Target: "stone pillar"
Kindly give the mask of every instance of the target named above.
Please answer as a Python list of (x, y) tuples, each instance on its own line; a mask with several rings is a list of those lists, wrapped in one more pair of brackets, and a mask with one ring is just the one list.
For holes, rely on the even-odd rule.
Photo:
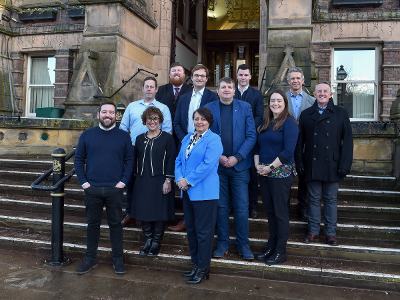
[(73, 55), (72, 51), (68, 50), (57, 50), (55, 56), (56, 60), (55, 79), (54, 105), (54, 107), (60, 108), (64, 108), (64, 103), (66, 99), (73, 72)]
[(25, 62), (24, 55), (20, 52), (11, 52), (12, 75), (13, 86), (14, 106), (14, 110), (15, 108), (14, 114), (22, 115), (24, 107), (24, 66)]
[[(311, 51), (310, 47), (312, 35), (312, 27), (311, 23), (312, 9), (312, 0), (286, 0), (284, 1), (269, 1), (269, 6), (267, 30), (268, 32), (266, 52), (267, 52), (267, 64), (266, 80), (265, 84), (267, 89), (273, 84), (278, 84), (277, 82), (273, 82), (281, 67), (283, 61), (287, 53), (284, 53), (284, 46), (288, 44), (293, 44), (293, 57), (295, 65), (303, 70), (305, 77), (305, 87), (311, 87)], [(286, 67), (281, 77), (282, 82), (286, 81), (286, 74), (288, 67)]]

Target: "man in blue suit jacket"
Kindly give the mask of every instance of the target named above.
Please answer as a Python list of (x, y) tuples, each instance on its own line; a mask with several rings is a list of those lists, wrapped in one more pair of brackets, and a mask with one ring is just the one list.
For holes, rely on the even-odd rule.
[(209, 103), (218, 99), (217, 95), (209, 90), (205, 88), (207, 82), (209, 77), (209, 71), (206, 66), (202, 64), (198, 64), (192, 69), (191, 73), (191, 77), (193, 84), (193, 90), (191, 93), (187, 93), (181, 96), (175, 113), (175, 117), (173, 121), (173, 127), (176, 134), (179, 140), (179, 145), (183, 139), (188, 133), (194, 133), (193, 117), (193, 113), (200, 107), (202, 107)]
[(220, 158), (219, 163), (218, 172), (220, 180), (220, 197), (218, 203), (217, 225), (218, 229), (217, 236), (217, 248), (212, 255), (215, 257), (223, 257), (228, 250), (231, 243), (229, 236), (230, 231), (229, 216), (229, 199), (231, 193), (234, 210), (235, 234), (238, 253), (245, 259), (250, 260), (254, 258), (249, 246), (248, 233), (249, 235), (248, 208), (249, 202), (248, 197), (249, 169), (252, 165), (252, 150), (256, 141), (256, 131), (251, 107), (248, 103), (234, 99), (235, 85), (233, 80), (228, 77), (223, 77), (219, 82), (217, 91), (221, 101), (214, 101), (204, 106), (210, 109), (213, 114), (214, 119), (214, 123), (210, 129), (215, 133), (220, 135), (223, 146), (223, 153)]
[[(250, 86), (250, 81), (252, 77), (251, 72), (251, 68), (247, 64), (243, 64), (238, 67), (237, 74), (238, 86), (236, 87), (235, 94), (234, 98), (240, 100), (244, 101), (250, 104), (251, 106), (256, 128), (262, 125), (263, 121), (264, 108), (264, 104), (262, 92)], [(252, 218), (258, 218), (257, 208), (258, 204), (258, 180), (257, 171), (254, 165), (249, 169), (250, 175), (250, 181), (248, 186), (249, 192), (249, 216)]]

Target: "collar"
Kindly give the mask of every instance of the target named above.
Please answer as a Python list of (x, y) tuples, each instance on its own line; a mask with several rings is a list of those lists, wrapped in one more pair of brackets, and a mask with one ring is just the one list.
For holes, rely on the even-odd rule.
[(179, 90), (180, 91), (183, 85), (183, 84), (178, 87), (175, 86), (171, 84), (173, 88), (173, 89), (175, 93), (175, 89), (178, 88)]
[(247, 85), (242, 91), (239, 86), (238, 84), (237, 88), (238, 86), (239, 93), (240, 91), (242, 95), (245, 91), (247, 91), (250, 85)]
[(114, 125), (111, 127), (107, 129), (108, 128), (104, 128), (100, 123), (99, 126), (100, 128), (105, 131), (110, 131), (111, 130), (116, 126), (114, 122)]
[[(290, 92), (291, 97), (298, 97), (296, 96), (292, 93), (291, 89), (289, 90)], [(303, 90), (297, 95), (299, 95), (303, 96)]]
[(198, 93), (195, 93), (195, 91), (193, 87), (192, 96), (196, 95), (200, 93), (201, 96), (203, 96), (205, 88), (206, 87), (202, 88)]
[(155, 105), (156, 99), (153, 99), (153, 101), (148, 103), (143, 100), (145, 99), (140, 99), (142, 100), (137, 101), (138, 103), (146, 106), (151, 104)]

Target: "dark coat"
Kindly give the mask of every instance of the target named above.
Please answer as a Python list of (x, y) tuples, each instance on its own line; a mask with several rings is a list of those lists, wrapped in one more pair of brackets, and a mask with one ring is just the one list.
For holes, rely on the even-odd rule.
[(184, 83), (181, 88), (176, 101), (175, 100), (175, 92), (171, 83), (169, 83), (159, 87), (158, 91), (156, 94), (155, 99), (160, 102), (168, 106), (169, 109), (171, 114), (171, 119), (173, 122), (175, 115), (175, 111), (176, 111), (179, 100), (182, 95), (188, 93), (192, 91), (193, 87), (188, 85)]
[(348, 114), (344, 109), (334, 104), (331, 97), (325, 111), (321, 115), (318, 110), (317, 100), (312, 106), (301, 113), (299, 124), (299, 134), (295, 152), (296, 167), (305, 169), (305, 180), (336, 181), (344, 180), (338, 177), (338, 169), (344, 169), (350, 171), (353, 158), (353, 139), (352, 130)]
[[(187, 130), (188, 124), (188, 115), (189, 109), (192, 93), (185, 93), (180, 99), (178, 103), (175, 115), (175, 119), (173, 121), (173, 127), (176, 134), (180, 142), (182, 142), (183, 138), (188, 134)], [(200, 104), (200, 107), (202, 107), (209, 103), (218, 99), (217, 95), (213, 92), (205, 88)]]
[(238, 87), (237, 86), (235, 90), (235, 94), (234, 98), (237, 99), (244, 101), (250, 104), (252, 111), (255, 124), (256, 128), (257, 128), (261, 125), (263, 121), (264, 107), (264, 102), (262, 92), (250, 86), (249, 86), (247, 91), (243, 93), (243, 99), (238, 89)]

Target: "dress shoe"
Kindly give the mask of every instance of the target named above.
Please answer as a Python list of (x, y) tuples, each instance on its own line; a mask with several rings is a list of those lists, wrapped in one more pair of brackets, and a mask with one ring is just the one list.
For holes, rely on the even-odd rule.
[(190, 272), (182, 274), (183, 277), (193, 277), (196, 273), (198, 269), (198, 265), (196, 264), (194, 264), (192, 270)]
[(185, 283), (189, 284), (197, 284), (201, 283), (204, 278), (206, 278), (206, 280), (209, 280), (209, 268), (204, 268), (206, 269), (198, 269), (196, 272), (196, 273), (193, 278), (192, 278)]
[(256, 219), (260, 216), (259, 215), (257, 211), (256, 208), (252, 208), (250, 209), (249, 210), (249, 217), (251, 218)]
[(275, 265), (280, 264), (287, 261), (287, 255), (285, 254), (275, 254), (271, 256), (266, 260), (265, 264), (270, 265)]
[(181, 220), (177, 225), (168, 227), (169, 230), (174, 231), (182, 231), (186, 229), (186, 227), (185, 220)]
[(318, 242), (319, 240), (319, 236), (317, 235), (308, 234), (304, 239), (303, 242), (306, 243), (311, 243)]
[(122, 226), (125, 227), (129, 225), (134, 224), (132, 225), (136, 224), (136, 220), (133, 218), (131, 218), (128, 214), (121, 222)]
[(265, 251), (257, 256), (256, 259), (262, 261), (266, 261), (273, 253), (275, 251), (270, 248), (267, 248)]
[(338, 242), (336, 238), (334, 237), (336, 236), (327, 236), (326, 239), (326, 243), (331, 246), (338, 246)]

